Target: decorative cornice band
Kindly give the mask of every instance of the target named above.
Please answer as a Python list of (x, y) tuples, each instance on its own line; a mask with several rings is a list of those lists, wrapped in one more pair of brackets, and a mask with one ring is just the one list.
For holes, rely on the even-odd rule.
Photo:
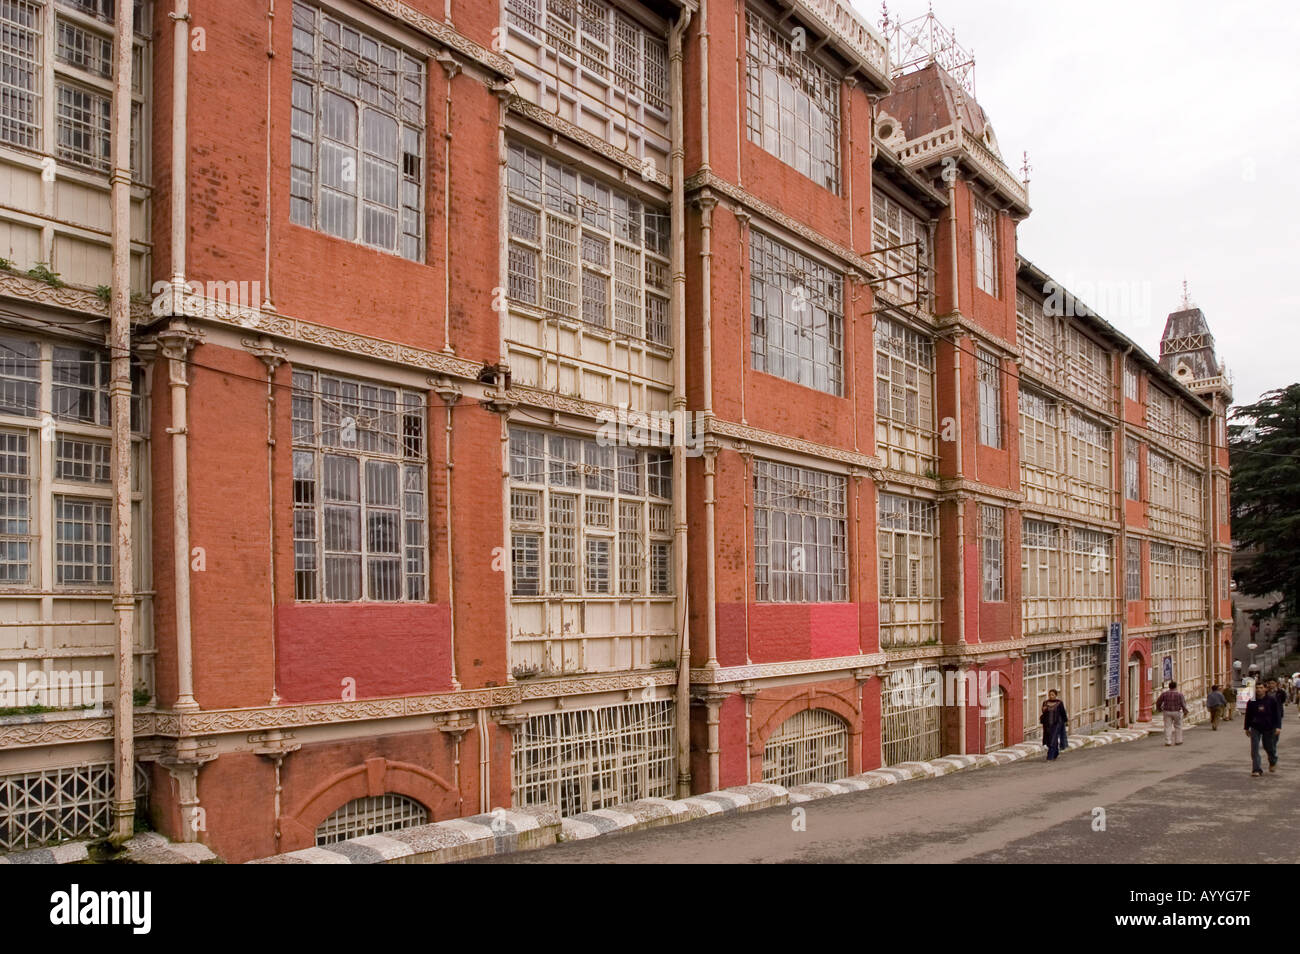
[(515, 78), (515, 70), (507, 57), (484, 48), (456, 31), (451, 26), (439, 22), (398, 0), (362, 0), (369, 6), (403, 23), (417, 32), (470, 59), (503, 77), (511, 79)]
[[(644, 176), (644, 167), (641, 159), (615, 147), (603, 139), (519, 96), (512, 96), (509, 103), (510, 111), (528, 118), (580, 144), (585, 148), (602, 156), (640, 177)], [(656, 168), (649, 179), (666, 190), (671, 189), (671, 178)]]
[(833, 447), (767, 431), (733, 422), (710, 417), (706, 433), (746, 443), (775, 447), (810, 456), (823, 458), (862, 468), (878, 469), (883, 466), (883, 461), (876, 457), (847, 449)]
[(707, 668), (692, 669), (689, 674), (692, 686), (710, 686), (809, 674), (825, 674), (881, 666), (887, 661), (885, 654), (875, 653), (841, 657), (752, 664), (711, 669)]

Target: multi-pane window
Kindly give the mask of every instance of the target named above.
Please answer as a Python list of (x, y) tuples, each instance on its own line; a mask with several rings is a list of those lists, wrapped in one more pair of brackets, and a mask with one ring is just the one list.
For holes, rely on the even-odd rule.
[(512, 302), (662, 345), (670, 344), (669, 216), (666, 211), (646, 204), (634, 196), (513, 142), (508, 149), (508, 293)]
[(1062, 693), (1062, 653), (1059, 649), (1030, 652), (1025, 660), (1022, 683), (1024, 703), (1023, 714), (1024, 740), (1037, 741), (1041, 727), (1039, 721), (1043, 705), (1049, 691), (1054, 689)]
[(840, 180), (840, 78), (803, 51), (794, 49), (789, 37), (751, 8), (747, 8), (747, 127), (749, 140), (831, 191), (838, 192)]
[(979, 439), (981, 444), (993, 447), (1002, 447), (1002, 384), (1001, 363), (997, 355), (979, 348), (977, 355), (979, 426)]
[(1151, 433), (1166, 440), (1173, 439), (1173, 402), (1171, 397), (1156, 387), (1148, 386), (1147, 417), (1148, 427)]
[[(94, 347), (4, 336), (0, 338), (0, 584), (50, 585), (80, 589), (103, 589), (113, 583), (114, 558), (109, 395), (110, 365), (107, 353)], [(138, 516), (144, 504), (142, 468), (146, 467), (141, 418), (142, 369), (132, 368), (131, 428), (134, 433), (129, 487)], [(52, 532), (49, 565), (41, 566), (39, 540), (42, 513), (47, 514)], [(49, 407), (42, 405), (48, 393)]]
[(1055, 318), (1045, 315), (1042, 303), (1024, 292), (1017, 290), (1017, 323), (1018, 345), (1023, 357), (1024, 368), (1045, 378), (1051, 379), (1055, 377), (1058, 363), (1057, 350), (1057, 332)]
[(579, 437), (512, 427), (509, 433), (512, 594), (519, 597), (577, 595), (665, 596), (672, 593), (671, 457), (665, 451), (609, 446)]
[(923, 644), (937, 638), (938, 610), (938, 551), (937, 506), (933, 501), (882, 493), (878, 505), (878, 558), (881, 636), (882, 646), (894, 646)]
[(1067, 465), (1069, 477), (1074, 478), (1074, 492), (1082, 497), (1109, 505), (1111, 489), (1111, 459), (1112, 447), (1111, 432), (1109, 428), (1089, 418), (1076, 414), (1069, 415), (1068, 430), (1068, 456)]
[(876, 410), (878, 444), (888, 452), (889, 467), (919, 473), (937, 473), (937, 455), (934, 414), (935, 366), (934, 345), (932, 339), (892, 320), (877, 315), (875, 332)]
[(1231, 598), (1230, 587), (1230, 562), (1228, 554), (1219, 554), (1217, 559), (1218, 589), (1218, 600), (1227, 601)]
[(293, 7), (293, 55), (290, 219), (295, 223), (418, 261), (422, 260), (425, 111), (425, 62), (380, 37), (347, 24), (310, 5), (297, 1)]
[(1037, 520), (1025, 519), (1022, 524), (1022, 612), (1025, 636), (1060, 628), (1056, 621), (1060, 614), (1062, 555), (1060, 526)]
[(427, 599), (427, 506), (425, 402), (421, 393), (310, 371), (293, 372), (293, 459), (295, 594), (298, 601), (422, 601)]
[(1141, 490), (1139, 456), (1139, 442), (1132, 438), (1126, 438), (1125, 453), (1125, 493), (1127, 499), (1136, 500), (1141, 500)]
[(943, 745), (941, 721), (942, 709), (940, 701), (931, 693), (913, 691), (918, 687), (934, 682), (941, 677), (940, 671), (932, 667), (926, 668), (919, 664), (905, 669), (892, 671), (890, 682), (882, 692), (881, 707), (881, 742), (882, 764), (887, 766), (912, 761), (923, 761), (940, 757)]
[(797, 713), (783, 723), (765, 742), (762, 778), (764, 782), (788, 787), (819, 782), (833, 782), (848, 776), (849, 727), (840, 717), (825, 709), (809, 709)]
[(906, 304), (915, 303), (919, 309), (928, 310), (930, 306), (931, 270), (928, 223), (876, 188), (872, 193), (873, 239), (873, 252), (885, 275), (880, 287)]
[(603, 0), (506, 0), (507, 21), (511, 26), (541, 42), (558, 56), (576, 65), (625, 94), (660, 112), (668, 110), (667, 44)]
[(1168, 544), (1151, 542), (1149, 548), (1150, 585), (1149, 602), (1149, 620), (1153, 623), (1169, 622), (1173, 619), (1177, 593), (1176, 549)]
[(1113, 381), (1110, 355), (1101, 345), (1081, 330), (1077, 323), (1067, 321), (1064, 325), (1062, 339), (1063, 364), (1061, 368), (1060, 381), (1065, 390), (1093, 408), (1107, 411), (1111, 408), (1113, 393)]
[(1229, 521), (1229, 506), (1228, 483), (1226, 478), (1219, 477), (1215, 479), (1218, 523), (1226, 525)]
[(1110, 581), (1111, 577), (1112, 537), (1099, 531), (1075, 529), (1071, 532), (1072, 566), (1074, 574), (1071, 596), (1077, 599), (1108, 599), (1111, 595)]
[(847, 515), (847, 479), (843, 476), (760, 459), (754, 461), (754, 528), (756, 599), (765, 602), (832, 602), (848, 600), (846, 519)]
[(1038, 392), (1023, 388), (1018, 392), (1020, 420), (1020, 458), (1022, 465), (1039, 468), (1045, 471), (1054, 471), (1057, 466), (1057, 407), (1054, 401)]
[(1139, 396), (1138, 377), (1137, 367), (1131, 361), (1125, 361), (1123, 372), (1123, 392), (1125, 397), (1136, 402)]
[(1142, 543), (1140, 539), (1128, 536), (1125, 541), (1125, 595), (1126, 601), (1138, 601), (1142, 599), (1141, 581), (1142, 571), (1141, 557)]
[(842, 394), (843, 379), (842, 331), (843, 323), (843, 277), (821, 263), (762, 233), (752, 232), (750, 250), (751, 308), (751, 345), (753, 368), (835, 395)]
[(1004, 584), (1004, 508), (981, 504), (979, 508), (980, 528), (979, 527), (982, 564), (982, 597), (985, 602), (1000, 602), (1005, 599)]
[(974, 199), (974, 226), (976, 279), (978, 288), (997, 298), (999, 292), (998, 257), (999, 248), (998, 237), (998, 213), (987, 203), (978, 199)]
[(333, 844), (355, 838), (414, 827), (428, 823), (428, 812), (422, 804), (399, 794), (388, 793), (378, 796), (364, 796), (350, 801), (326, 818), (315, 830), (315, 844), (319, 846)]
[[(32, 0), (5, 0), (0, 5), (0, 142), (28, 149), (44, 151), (69, 164), (105, 174), (111, 170), (111, 121), (113, 25), (112, 4), (65, 0), (53, 4)], [(143, 150), (148, 13), (147, 4), (136, 3), (130, 166), (138, 179), (144, 176)], [(53, 102), (54, 134), (47, 139), (43, 134), (43, 112), (48, 97)], [(44, 56), (47, 32), (53, 32), (52, 57)]]

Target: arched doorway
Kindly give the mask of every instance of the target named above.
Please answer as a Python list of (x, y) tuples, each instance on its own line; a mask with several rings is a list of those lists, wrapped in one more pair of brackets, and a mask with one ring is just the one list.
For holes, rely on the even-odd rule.
[(779, 726), (765, 743), (762, 781), (788, 787), (815, 782), (831, 782), (848, 776), (849, 725), (835, 713), (823, 709), (808, 709), (796, 713)]

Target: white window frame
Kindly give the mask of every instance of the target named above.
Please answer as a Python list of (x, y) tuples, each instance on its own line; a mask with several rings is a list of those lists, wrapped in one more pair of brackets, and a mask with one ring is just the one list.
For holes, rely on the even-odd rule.
[[(428, 458), (426, 404), (424, 393), (305, 367), (293, 369), (293, 494), (294, 498), (295, 598), (298, 602), (426, 602), (429, 598)], [(342, 480), (355, 476), (355, 498), (340, 496)], [(355, 514), (350, 541), (343, 523), (350, 513)], [(342, 575), (355, 560), (354, 587)], [(384, 584), (384, 568), (395, 566), (396, 578)]]
[(979, 525), (982, 571), (982, 598), (984, 602), (1002, 602), (1006, 600), (1005, 585), (1005, 510), (1000, 507), (984, 504), (979, 504)]
[(872, 189), (873, 251), (885, 274), (885, 279), (879, 287), (906, 305), (913, 305), (927, 313), (931, 307), (931, 262), (929, 221), (914, 213), (880, 189)]
[(319, 824), (316, 829), (314, 845), (319, 846), (333, 844), (359, 837), (379, 834), (427, 824), (429, 820), (429, 810), (416, 800), (396, 793), (386, 793), (378, 796), (363, 796), (347, 802)]
[(1136, 602), (1142, 600), (1142, 541), (1135, 537), (1126, 537), (1125, 544), (1125, 598), (1127, 602)]
[(996, 448), (1002, 447), (1003, 428), (1002, 415), (1002, 397), (1003, 389), (1001, 360), (999, 356), (983, 348), (977, 348), (979, 433), (980, 444)]
[(664, 450), (602, 445), (589, 436), (514, 425), (509, 430), (511, 593), (515, 600), (563, 597), (614, 598), (670, 598), (673, 594), (671, 457)]
[(1126, 437), (1125, 456), (1125, 489), (1126, 499), (1137, 501), (1141, 501), (1140, 442), (1133, 437)]
[[(22, 11), (24, 18), (0, 20), (11, 43), (6, 46), (6, 78), (0, 81), (0, 90), (10, 103), (27, 103), (25, 108), (10, 114), (0, 114), (0, 144), (45, 155), (84, 172), (108, 177), (112, 172), (111, 100), (113, 92), (114, 21), (107, 6), (91, 2), (92, 13), (75, 0), (11, 0), (8, 11)], [(130, 154), (129, 163), (134, 182), (143, 184), (148, 178), (149, 33), (150, 9), (148, 1), (135, 5)], [(18, 36), (28, 39), (31, 55), (18, 56)], [(45, 128), (45, 116), (53, 116), (53, 129)], [(27, 83), (18, 82), (19, 74), (26, 74)], [(66, 97), (78, 96), (76, 105)], [(104, 44), (109, 46), (105, 60)]]
[(895, 469), (905, 469), (904, 459), (915, 456), (915, 472), (937, 473), (938, 459), (935, 425), (935, 347), (931, 338), (901, 323), (878, 315), (875, 322), (876, 415), (878, 443), (889, 452), (889, 464)]
[(748, 139), (837, 196), (840, 190), (840, 115), (841, 79), (805, 52), (794, 52), (790, 39), (751, 6), (746, 6), (746, 74)]
[(785, 720), (765, 741), (762, 774), (762, 782), (789, 787), (806, 784), (835, 782), (848, 776), (849, 752), (851, 733), (849, 725), (838, 715), (826, 709), (804, 709)]
[[(109, 402), (110, 367), (107, 351), (87, 342), (47, 339), (7, 329), (0, 333), (0, 505), (0, 568), (0, 590), (108, 593), (115, 573), (111, 470), (107, 450), (112, 438)], [(147, 530), (144, 522), (148, 500), (148, 448), (142, 367), (133, 366), (130, 493), (134, 512), (134, 586), (147, 577)], [(76, 506), (92, 508), (77, 520), (63, 508)], [(42, 526), (49, 526), (50, 539), (42, 546)]]
[(1130, 361), (1124, 361), (1123, 376), (1123, 392), (1125, 397), (1136, 402), (1139, 400), (1139, 377), (1137, 367)]
[(812, 603), (843, 602), (848, 600), (847, 506), (847, 478), (841, 475), (759, 458), (754, 460), (754, 520), (755, 598), (757, 602)]
[(750, 231), (751, 334), (752, 367), (756, 370), (837, 396), (843, 395), (844, 381), (843, 331), (844, 313), (844, 275), (775, 238), (759, 231)]
[[(290, 197), (290, 222), (304, 227), (419, 262), (424, 260), (424, 199), (427, 171), (425, 137), (427, 60), (386, 35), (356, 25), (315, 4), (294, 0)], [(332, 127), (324, 104), (327, 95), (352, 114), (351, 131)], [(391, 124), (390, 136), (368, 138), (367, 123), (373, 120), (373, 127)], [(391, 241), (382, 240), (379, 232), (385, 221), (391, 222)], [(339, 66), (330, 65), (327, 46), (338, 51)], [(348, 205), (351, 213), (334, 221), (330, 208), (341, 214)], [(326, 155), (333, 153), (339, 162), (328, 164)]]
[(999, 216), (996, 210), (988, 203), (978, 198), (974, 198), (973, 223), (976, 282), (978, 288), (995, 298), (999, 297), (1000, 280), (999, 267), (999, 247), (998, 234)]
[(671, 347), (669, 245), (669, 212), (631, 193), (579, 171), (577, 167), (512, 141), (507, 147), (508, 187), (508, 293), (512, 305), (525, 306), (630, 338), (642, 339), (663, 347)]
[(880, 615), (879, 625), (882, 648), (929, 643), (937, 640), (941, 605), (938, 551), (939, 545), (939, 529), (936, 502), (931, 500), (881, 492), (878, 496), (878, 587)]

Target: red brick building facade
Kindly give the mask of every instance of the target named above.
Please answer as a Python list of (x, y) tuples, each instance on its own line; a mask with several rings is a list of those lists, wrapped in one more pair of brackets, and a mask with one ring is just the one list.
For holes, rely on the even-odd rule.
[[(765, 780), (790, 785), (1021, 741), (1047, 688), (1062, 688), (1078, 728), (1146, 719), (1166, 664), (1197, 693), (1228, 672), (1226, 384), (1200, 311), (1175, 314), (1158, 363), (1017, 253), (1016, 224), (1030, 213), (1026, 185), (1006, 168), (988, 118), (957, 77), (936, 63), (891, 67), (885, 39), (840, 0), (633, 3), (629, 0), (154, 2), (137, 14), (138, 116), (132, 244), (136, 306), (135, 742), (140, 809), (157, 829), (238, 862), (369, 832), (517, 806), (575, 811)], [(111, 572), (101, 454), (102, 254), (107, 177), (96, 136), (71, 110), (103, 71), (55, 42), (56, 25), (109, 43), (111, 2), (23, 0), (10, 17), (34, 49), (32, 122), (7, 126), (0, 158), (24, 183), (1, 282), (6, 502), (4, 664), (113, 674)], [(0, 717), (1, 849), (96, 833), (107, 821), (114, 717), (45, 704), (41, 713)], [(73, 778), (95, 821), (61, 828), (56, 801), (33, 793)], [(1119, 696), (1106, 694), (1106, 632), (1123, 623)], [(64, 276), (63, 288), (30, 271), (40, 262)], [(943, 683), (939, 699), (904, 690)]]

